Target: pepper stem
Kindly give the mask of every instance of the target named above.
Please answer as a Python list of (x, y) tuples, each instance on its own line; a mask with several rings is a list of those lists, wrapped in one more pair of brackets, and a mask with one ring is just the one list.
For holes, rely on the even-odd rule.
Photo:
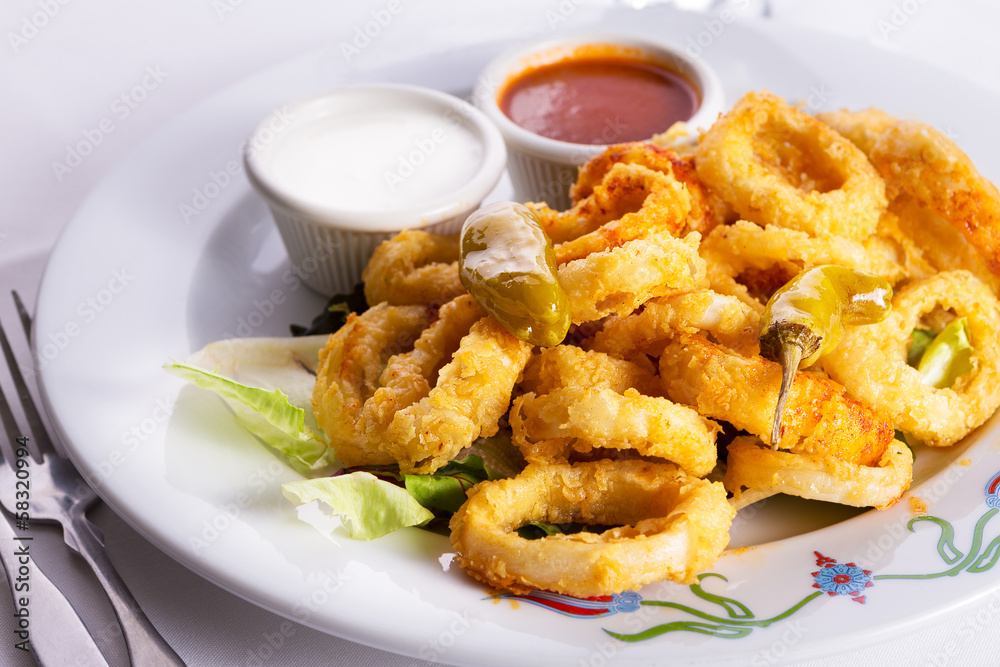
[(801, 346), (790, 340), (781, 340), (780, 361), (783, 370), (782, 381), (775, 412), (771, 435), (771, 449), (777, 450), (780, 439), (783, 414), (788, 396), (791, 391), (795, 375), (799, 367), (803, 354)]

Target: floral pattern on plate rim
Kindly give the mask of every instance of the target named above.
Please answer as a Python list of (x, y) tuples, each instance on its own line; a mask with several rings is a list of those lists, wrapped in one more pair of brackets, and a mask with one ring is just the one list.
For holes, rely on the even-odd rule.
[(812, 572), (813, 590), (783, 612), (771, 617), (759, 619), (747, 605), (735, 599), (706, 591), (702, 585), (706, 580), (717, 579), (727, 582), (726, 576), (716, 573), (704, 573), (698, 576), (698, 582), (689, 586), (690, 591), (698, 598), (718, 608), (699, 608), (670, 601), (648, 600), (632, 590), (613, 595), (583, 599), (545, 591), (535, 591), (525, 594), (500, 594), (498, 598), (522, 601), (577, 618), (595, 618), (636, 611), (644, 607), (658, 607), (680, 612), (680, 616), (636, 633), (628, 634), (604, 629), (611, 637), (628, 642), (642, 641), (673, 632), (691, 632), (723, 638), (737, 639), (751, 634), (754, 629), (766, 627), (787, 619), (824, 593), (830, 597), (844, 596), (860, 604), (866, 604), (868, 591), (878, 581), (899, 579), (924, 580), (957, 575), (963, 572), (978, 573), (990, 570), (1000, 558), (1000, 534), (983, 547), (985, 527), (1000, 510), (1000, 471), (990, 479), (985, 488), (985, 502), (987, 509), (976, 522), (968, 549), (962, 550), (956, 544), (955, 530), (950, 522), (940, 517), (923, 515), (912, 518), (906, 526), (913, 533), (918, 524), (930, 522), (941, 530), (936, 546), (938, 555), (947, 568), (934, 572), (915, 574), (875, 574), (853, 562), (841, 563), (814, 550), (816, 570)]

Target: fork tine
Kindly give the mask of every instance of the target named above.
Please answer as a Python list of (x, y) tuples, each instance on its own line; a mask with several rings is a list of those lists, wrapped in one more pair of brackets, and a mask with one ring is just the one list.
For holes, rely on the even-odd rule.
[(8, 437), (5, 439), (0, 439), (0, 459), (7, 461), (13, 461), (14, 452), (13, 451), (15, 441), (22, 435), (19, 431), (17, 423), (1, 386), (0, 389), (0, 421), (2, 421), (5, 431)]
[(32, 319), (18, 293), (16, 290), (12, 290), (11, 294), (24, 330), (26, 339), (31, 343), (31, 333)]
[(3, 353), (8, 365), (9, 371), (13, 380), (37, 447), (33, 450), (39, 460), (42, 458), (41, 453), (54, 451), (53, 445), (21, 372), (6, 335), (0, 323), (0, 345), (3, 349)]
[[(11, 295), (13, 300), (27, 341), (30, 349), (32, 338), (32, 318), (24, 304), (17, 290), (12, 290)], [(44, 435), (39, 445), (46, 445), (51, 449), (52, 444), (43, 423), (42, 422), (40, 431)], [(33, 455), (37, 458), (42, 456), (42, 451), (37, 447), (28, 447), (33, 451)], [(31, 400), (31, 393), (25, 393), (29, 400)], [(2, 326), (0, 326), (0, 333), (2, 333)], [(34, 404), (31, 409), (35, 409)]]

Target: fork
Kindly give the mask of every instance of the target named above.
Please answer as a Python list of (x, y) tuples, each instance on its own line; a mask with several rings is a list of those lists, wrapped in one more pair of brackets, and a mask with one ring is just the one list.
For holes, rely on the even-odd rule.
[[(27, 608), (20, 600), (27, 598), (30, 602), (30, 630), (26, 629), (17, 638), (28, 643), (38, 663), (43, 667), (72, 664), (89, 665), (107, 667), (107, 663), (93, 639), (69, 601), (38, 566), (30, 552), (31, 538), (17, 533), (6, 516), (0, 510), (0, 558), (16, 605)], [(13, 415), (8, 411), (2, 391), (0, 391), (0, 417), (9, 431), (14, 428)], [(0, 449), (5, 450), (0, 465), (6, 466), (6, 460), (13, 460), (13, 448), (0, 443)], [(15, 640), (15, 647), (22, 643)]]
[[(130, 660), (134, 665), (185, 665), (179, 657), (157, 631), (141, 609), (108, 557), (100, 530), (86, 518), (86, 512), (98, 499), (97, 494), (77, 471), (69, 460), (57, 452), (26, 384), (5, 332), (0, 324), (0, 342), (36, 446), (30, 447), (34, 460), (30, 473), (30, 493), (29, 508), (30, 518), (62, 524), (64, 540), (68, 546), (82, 556), (94, 572), (108, 596), (121, 626)], [(16, 510), (10, 491), (14, 489), (15, 474), (10, 465), (0, 464), (0, 501), (11, 513)], [(26, 338), (30, 340), (31, 319), (17, 293), (12, 293)], [(8, 428), (8, 435), (13, 443), (19, 437), (15, 428)], [(11, 411), (5, 399), (1, 398), (4, 411)]]

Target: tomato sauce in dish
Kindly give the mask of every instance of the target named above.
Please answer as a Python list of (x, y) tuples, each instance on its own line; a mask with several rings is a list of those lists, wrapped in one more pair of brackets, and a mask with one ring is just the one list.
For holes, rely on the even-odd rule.
[(499, 98), (501, 111), (516, 124), (536, 134), (556, 140), (580, 144), (607, 144), (643, 140), (666, 130), (676, 121), (687, 121), (697, 111), (700, 101), (695, 87), (677, 72), (651, 62), (621, 57), (600, 57), (563, 60), (529, 69), (506, 85)]

